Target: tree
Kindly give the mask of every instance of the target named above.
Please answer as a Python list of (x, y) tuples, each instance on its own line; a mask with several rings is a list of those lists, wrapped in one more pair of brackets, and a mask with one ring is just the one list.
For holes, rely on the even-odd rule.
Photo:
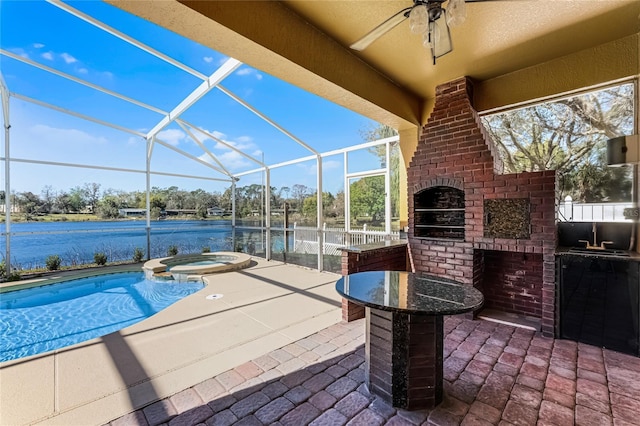
[[(232, 205), (231, 188), (227, 188), (220, 197), (219, 204), (220, 202), (220, 207), (228, 211), (232, 211)], [(236, 197), (237, 199), (237, 195), (236, 193)]]
[(155, 219), (159, 218), (166, 207), (166, 202), (163, 196), (157, 193), (152, 193), (154, 194), (150, 194), (150, 214), (151, 218)]
[(82, 187), (76, 186), (70, 190), (68, 202), (68, 205), (71, 211), (78, 213), (82, 211), (86, 207), (87, 203), (85, 196), (85, 192)]
[[(391, 213), (392, 217), (399, 217), (399, 208), (400, 156), (399, 143), (392, 143), (390, 146), (389, 160), (390, 178), (390, 183)], [(381, 124), (376, 127), (371, 127), (367, 130), (360, 132), (365, 142), (374, 141), (398, 135), (398, 131), (387, 125)], [(383, 164), (386, 162), (386, 145), (382, 144), (369, 148), (369, 150), (378, 156)]]
[(55, 198), (55, 191), (51, 185), (47, 185), (43, 187), (41, 192), (42, 210), (45, 213), (50, 213), (52, 210)]
[[(304, 217), (311, 218), (315, 218), (317, 213), (317, 191), (311, 195), (304, 199), (302, 212)], [(332, 208), (335, 202), (335, 197), (331, 193), (327, 192), (323, 192), (323, 198), (322, 202), (323, 206), (323, 210), (325, 213), (332, 210)]]
[(358, 217), (370, 217), (374, 223), (384, 218), (385, 206), (385, 201), (384, 176), (372, 176), (360, 179), (350, 185), (350, 211), (352, 220), (357, 220)]
[(294, 184), (291, 189), (291, 194), (292, 198), (295, 202), (296, 208), (300, 211), (302, 211), (304, 199), (311, 194), (311, 190), (306, 186), (302, 184)]
[[(287, 201), (289, 197), (289, 194), (291, 190), (289, 187), (285, 186), (281, 187), (278, 193), (279, 199), (280, 197), (283, 201)], [(283, 195), (284, 193), (284, 197)]]
[(53, 203), (54, 209), (63, 213), (67, 213), (72, 211), (72, 203), (70, 194), (64, 191), (60, 191), (55, 198)]
[(184, 207), (185, 201), (185, 192), (180, 190), (177, 186), (172, 186), (167, 188), (163, 191), (166, 196), (167, 209), (182, 209), (186, 207)]
[(101, 218), (106, 219), (113, 219), (119, 217), (119, 210), (121, 207), (119, 199), (115, 196), (109, 195), (102, 198), (98, 204), (96, 208), (96, 212)]
[(516, 173), (526, 171), (556, 170), (562, 183), (560, 198), (570, 195), (574, 200), (585, 202), (618, 201), (629, 201), (631, 196), (631, 180), (628, 172), (621, 169), (612, 169), (606, 166), (606, 140), (612, 137), (631, 133), (633, 129), (633, 84), (626, 84), (569, 98), (484, 117), (483, 122), (503, 161), (505, 173)]
[(87, 183), (83, 186), (83, 190), (85, 198), (87, 204), (90, 208), (92, 212), (95, 212), (98, 202), (100, 199), (100, 190), (101, 184), (95, 183)]
[(366, 129), (360, 131), (361, 136), (363, 140), (368, 141), (375, 141), (386, 138), (398, 135), (397, 130), (387, 125), (383, 124), (371, 125)]
[(27, 217), (40, 213), (42, 206), (42, 202), (39, 197), (31, 192), (27, 191), (16, 194), (15, 200), (20, 209)]
[(338, 191), (335, 197), (335, 200), (332, 209), (332, 211), (336, 213), (336, 217), (340, 217), (344, 218), (345, 208), (345, 195), (344, 191)]

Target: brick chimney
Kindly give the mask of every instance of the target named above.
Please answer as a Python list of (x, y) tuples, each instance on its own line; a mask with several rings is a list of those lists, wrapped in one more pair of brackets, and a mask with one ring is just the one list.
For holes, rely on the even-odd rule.
[(556, 328), (555, 297), (556, 197), (555, 171), (508, 174), (502, 174), (502, 163), (472, 104), (472, 81), (464, 77), (437, 87), (434, 110), (420, 134), (417, 148), (408, 170), (409, 238), (412, 269), (456, 280), (480, 289), (485, 296), (485, 307), (539, 319), (543, 333), (552, 337)]

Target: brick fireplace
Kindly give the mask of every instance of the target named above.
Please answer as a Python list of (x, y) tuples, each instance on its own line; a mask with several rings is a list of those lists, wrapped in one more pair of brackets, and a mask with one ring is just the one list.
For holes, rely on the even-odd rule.
[(437, 87), (434, 110), (419, 136), (418, 146), (408, 169), (409, 238), (409, 252), (412, 269), (457, 280), (483, 291), (486, 308), (538, 318), (544, 335), (553, 336), (556, 326), (555, 303), (555, 265), (556, 229), (555, 204), (556, 182), (554, 171), (511, 174), (502, 174), (501, 162), (472, 105), (472, 81), (465, 77)]

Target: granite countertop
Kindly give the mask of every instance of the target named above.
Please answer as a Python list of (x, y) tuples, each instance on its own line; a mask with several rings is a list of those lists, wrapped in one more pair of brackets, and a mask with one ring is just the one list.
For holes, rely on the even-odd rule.
[(615, 249), (607, 249), (603, 250), (597, 249), (587, 249), (583, 247), (578, 248), (572, 247), (561, 247), (556, 248), (556, 255), (561, 256), (569, 255), (574, 256), (591, 257), (601, 259), (622, 260), (640, 262), (640, 253), (634, 251)]
[(406, 240), (388, 240), (386, 241), (357, 245), (353, 246), (349, 246), (338, 248), (338, 250), (349, 252), (358, 253), (363, 253), (369, 251), (377, 250), (382, 248), (386, 248), (398, 246), (406, 246), (409, 242)]
[(372, 308), (395, 312), (426, 315), (453, 315), (471, 311), (480, 308), (484, 301), (482, 293), (470, 285), (464, 285), (452, 280), (420, 273), (414, 273), (399, 271), (373, 271), (351, 274), (341, 278), (336, 282), (336, 289), (339, 294), (351, 301)]

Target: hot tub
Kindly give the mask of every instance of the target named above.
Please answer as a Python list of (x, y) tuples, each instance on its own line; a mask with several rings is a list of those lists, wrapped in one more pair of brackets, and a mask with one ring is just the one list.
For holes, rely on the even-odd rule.
[(230, 252), (216, 252), (211, 253), (171, 256), (171, 257), (151, 259), (144, 264), (143, 269), (147, 278), (162, 279), (172, 279), (178, 281), (200, 281), (203, 275), (230, 271), (245, 268), (250, 264), (251, 258), (248, 254)]

